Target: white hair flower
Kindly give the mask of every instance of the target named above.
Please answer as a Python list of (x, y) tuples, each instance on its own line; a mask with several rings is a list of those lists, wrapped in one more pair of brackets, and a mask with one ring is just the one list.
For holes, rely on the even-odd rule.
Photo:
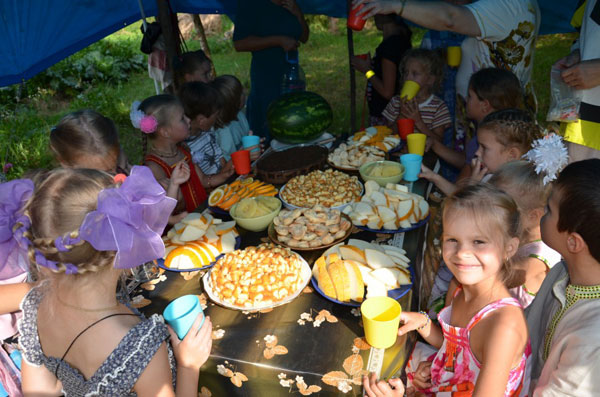
[(568, 152), (566, 147), (563, 142), (562, 137), (554, 133), (550, 133), (539, 139), (533, 142), (532, 147), (523, 157), (535, 165), (535, 171), (539, 174), (544, 171), (545, 175), (543, 179), (544, 185), (557, 178), (559, 172), (568, 164)]

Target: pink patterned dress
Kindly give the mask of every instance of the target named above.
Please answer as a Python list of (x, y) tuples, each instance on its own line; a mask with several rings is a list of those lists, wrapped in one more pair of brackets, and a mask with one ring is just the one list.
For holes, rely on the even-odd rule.
[[(471, 350), (469, 340), (470, 332), (479, 322), (493, 311), (506, 306), (522, 307), (515, 298), (504, 298), (487, 305), (472, 318), (466, 328), (457, 327), (450, 325), (450, 321), (452, 310), (452, 305), (445, 308), (438, 314), (438, 320), (443, 329), (444, 341), (442, 347), (437, 352), (430, 346), (422, 344), (417, 346), (407, 366), (408, 385), (412, 385), (415, 370), (420, 362), (426, 360), (433, 361), (431, 368), (431, 379), (432, 387), (421, 391), (428, 395), (460, 397), (472, 396), (481, 366)], [(518, 366), (510, 370), (509, 377), (504, 396), (526, 396), (529, 388), (529, 377), (531, 348), (529, 340)]]

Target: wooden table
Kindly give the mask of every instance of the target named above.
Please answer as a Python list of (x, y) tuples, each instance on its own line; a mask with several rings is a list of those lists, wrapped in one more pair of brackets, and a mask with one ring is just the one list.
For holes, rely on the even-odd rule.
[[(214, 326), (212, 355), (202, 369), (199, 382), (201, 395), (224, 396), (287, 396), (291, 393), (298, 395), (301, 388), (305, 394), (315, 390), (315, 395), (342, 395), (341, 391), (334, 385), (348, 389), (346, 396), (362, 396), (361, 375), (365, 372), (371, 349), (364, 342), (364, 333), (359, 309), (340, 305), (323, 298), (309, 285), (300, 296), (288, 304), (269, 310), (253, 313), (230, 310), (208, 301), (202, 287), (200, 278), (203, 272), (181, 273), (165, 271), (160, 277), (142, 286), (133, 299), (146, 315), (161, 313), (168, 302), (184, 294), (198, 294), (206, 305), (205, 314), (210, 316)], [(395, 345), (385, 351), (381, 376), (385, 378), (400, 375), (414, 341), (405, 336), (398, 339)], [(422, 250), (423, 232), (423, 228), (393, 237), (397, 241), (403, 239), (403, 246), (413, 264), (418, 262)], [(243, 247), (266, 241), (266, 232), (256, 233), (240, 230)], [(384, 236), (361, 231), (350, 237), (371, 241)], [(399, 300), (403, 308), (411, 308), (413, 295), (411, 290)], [(322, 252), (301, 253), (311, 266)], [(419, 180), (413, 187), (413, 191), (422, 194), (427, 184)]]

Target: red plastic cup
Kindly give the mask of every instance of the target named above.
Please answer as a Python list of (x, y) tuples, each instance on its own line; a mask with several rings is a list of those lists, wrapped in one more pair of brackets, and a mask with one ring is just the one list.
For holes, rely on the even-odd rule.
[(358, 54), (355, 56), (361, 59), (366, 60), (368, 59), (368, 55), (370, 54), (367, 53), (363, 54)]
[(366, 21), (362, 18), (362, 14), (361, 16), (357, 16), (357, 13), (364, 7), (364, 3), (362, 4), (361, 4), (357, 7), (351, 9), (349, 15), (348, 14), (347, 25), (348, 27), (355, 31), (361, 31), (364, 27)]
[(240, 150), (231, 154), (231, 156), (235, 170), (238, 175), (244, 175), (249, 174), (251, 169), (250, 154), (249, 150)]
[(414, 125), (415, 123), (413, 119), (403, 118), (405, 119), (399, 119), (396, 121), (397, 123), (398, 130), (400, 137), (402, 140), (406, 140), (408, 135), (414, 132)]

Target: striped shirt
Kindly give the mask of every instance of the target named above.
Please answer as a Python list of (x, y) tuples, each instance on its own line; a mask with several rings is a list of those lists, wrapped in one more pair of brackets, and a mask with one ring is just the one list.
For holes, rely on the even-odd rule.
[(186, 141), (187, 144), (191, 152), (193, 161), (202, 171), (206, 175), (210, 175), (217, 174), (221, 169), (221, 160), (223, 157), (223, 153), (216, 140), (215, 132), (213, 130), (209, 131), (201, 132), (200, 135), (193, 137)]
[[(419, 109), (421, 117), (425, 125), (431, 130), (433, 130), (439, 127), (446, 127), (451, 124), (451, 117), (447, 106), (442, 99), (432, 94), (427, 100), (419, 104)], [(390, 124), (395, 122), (400, 116), (401, 101), (400, 96), (394, 96), (390, 101), (382, 113), (385, 118)]]

